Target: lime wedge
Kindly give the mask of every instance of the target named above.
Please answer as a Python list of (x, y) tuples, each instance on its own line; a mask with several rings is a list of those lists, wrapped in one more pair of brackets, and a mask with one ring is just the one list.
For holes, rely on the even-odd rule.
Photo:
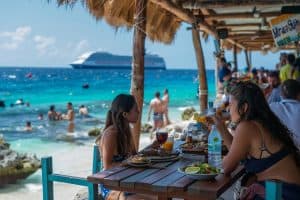
[(191, 167), (186, 167), (185, 169), (185, 173), (190, 174), (195, 174), (199, 172), (200, 171), (200, 167), (195, 167), (189, 166)]

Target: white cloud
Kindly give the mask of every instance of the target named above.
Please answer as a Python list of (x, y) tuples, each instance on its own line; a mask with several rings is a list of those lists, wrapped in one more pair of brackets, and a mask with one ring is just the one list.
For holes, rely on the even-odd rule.
[(89, 48), (89, 44), (87, 40), (82, 40), (78, 42), (75, 48), (75, 52), (78, 53), (82, 53), (82, 52), (87, 50)]
[(31, 31), (31, 27), (29, 26), (22, 26), (24, 27), (19, 27), (13, 32), (3, 31), (5, 32), (0, 32), (0, 39), (3, 38), (4, 40), (3, 44), (1, 41), (0, 45), (0, 48), (8, 50), (13, 50), (17, 49), (20, 45), (26, 38), (26, 37), (30, 35)]
[(38, 35), (37, 34), (34, 38), (34, 42), (37, 44), (35, 46), (38, 51), (40, 55), (46, 55), (44, 54), (52, 55), (56, 55), (58, 52), (55, 46), (56, 40), (56, 38), (54, 37), (50, 37)]

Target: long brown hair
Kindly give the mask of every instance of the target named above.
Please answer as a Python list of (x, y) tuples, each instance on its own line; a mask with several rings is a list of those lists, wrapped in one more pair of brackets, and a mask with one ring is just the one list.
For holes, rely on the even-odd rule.
[[(237, 108), (240, 116), (240, 120), (243, 121), (247, 120), (248, 121), (252, 120), (257, 122), (265, 128), (270, 132), (272, 138), (283, 143), (284, 147), (293, 155), (298, 166), (300, 166), (300, 154), (298, 149), (294, 143), (292, 138), (292, 134), (288, 128), (283, 124), (281, 122), (277, 116), (272, 112), (267, 102), (261, 89), (255, 84), (251, 82), (239, 82), (231, 89), (230, 93), (238, 102)], [(245, 112), (245, 105), (248, 106)]]
[(107, 113), (106, 122), (104, 130), (105, 130), (110, 126), (114, 126), (117, 130), (117, 150), (118, 154), (123, 155), (125, 155), (129, 153), (133, 153), (134, 149), (134, 144), (129, 125), (129, 123), (124, 116), (124, 113), (128, 113), (136, 104), (135, 98), (131, 95), (125, 94), (118, 94), (114, 99), (111, 105), (110, 109)]

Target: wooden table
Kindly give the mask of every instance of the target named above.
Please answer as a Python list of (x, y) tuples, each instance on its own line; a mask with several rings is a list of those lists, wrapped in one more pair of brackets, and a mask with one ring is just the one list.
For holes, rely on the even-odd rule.
[(189, 199), (215, 199), (230, 187), (244, 172), (244, 168), (240, 165), (229, 177), (222, 174), (218, 175), (214, 180), (206, 181), (197, 181), (192, 179), (177, 171), (178, 167), (184, 166), (194, 161), (186, 159), (181, 159), (176, 161), (170, 162), (156, 163), (153, 168), (140, 168), (125, 166), (116, 167), (88, 176), (88, 181), (98, 184), (102, 184), (109, 189), (137, 193), (156, 195), (161, 199), (168, 199), (174, 197)]

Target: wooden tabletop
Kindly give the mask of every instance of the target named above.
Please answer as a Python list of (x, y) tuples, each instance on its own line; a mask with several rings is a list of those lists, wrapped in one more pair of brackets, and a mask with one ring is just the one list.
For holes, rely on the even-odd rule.
[(110, 189), (138, 193), (158, 195), (159, 199), (166, 199), (174, 197), (189, 199), (215, 199), (230, 187), (244, 172), (244, 168), (240, 165), (229, 177), (222, 174), (218, 175), (215, 179), (207, 181), (200, 181), (194, 180), (177, 171), (178, 168), (186, 165), (195, 161), (187, 159), (181, 159), (173, 162), (163, 162), (154, 164), (153, 167), (143, 168), (124, 166), (115, 167), (111, 169), (107, 170), (88, 176), (89, 181), (97, 184), (101, 184)]

